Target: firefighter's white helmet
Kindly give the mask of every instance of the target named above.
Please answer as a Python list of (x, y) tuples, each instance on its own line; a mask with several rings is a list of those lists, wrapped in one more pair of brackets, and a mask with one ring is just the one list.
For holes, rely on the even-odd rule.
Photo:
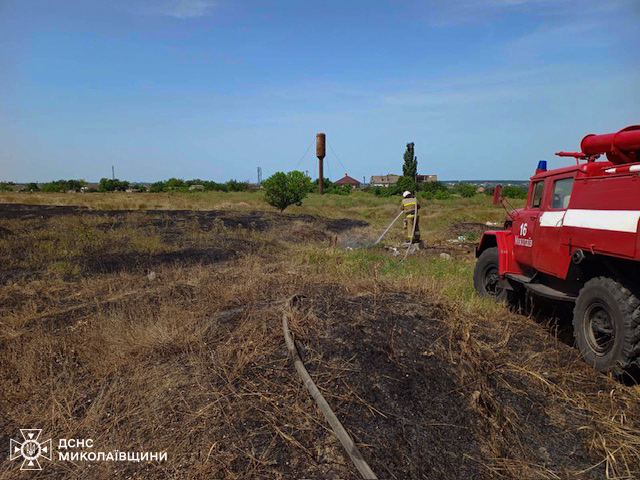
[(405, 191), (403, 194), (403, 198), (406, 198), (410, 196), (411, 194), (411, 192), (409, 191)]

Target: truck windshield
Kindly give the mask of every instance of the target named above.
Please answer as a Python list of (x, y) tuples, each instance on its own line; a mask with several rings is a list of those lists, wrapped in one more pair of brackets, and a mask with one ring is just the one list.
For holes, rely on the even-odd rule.
[(564, 178), (566, 179), (555, 180), (553, 190), (552, 203), (551, 208), (556, 209), (564, 209), (568, 208), (569, 203), (571, 195), (572, 187), (574, 182), (574, 178)]

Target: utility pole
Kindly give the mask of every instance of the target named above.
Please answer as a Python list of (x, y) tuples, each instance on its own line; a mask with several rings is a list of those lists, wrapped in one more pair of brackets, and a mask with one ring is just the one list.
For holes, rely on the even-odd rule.
[(114, 165), (112, 165), (112, 179), (115, 180), (115, 176)]
[(257, 178), (258, 184), (259, 186), (262, 182), (262, 168), (258, 166), (257, 169)]
[(326, 134), (321, 132), (316, 134), (316, 155), (319, 161), (319, 190), (318, 192), (321, 196), (323, 193), (323, 159), (325, 158), (326, 150)]

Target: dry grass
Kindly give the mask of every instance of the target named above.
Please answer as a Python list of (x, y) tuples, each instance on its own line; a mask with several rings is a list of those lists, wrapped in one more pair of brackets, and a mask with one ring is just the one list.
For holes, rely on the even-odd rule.
[[(488, 478), (637, 478), (640, 474), (640, 387), (624, 386), (594, 372), (577, 358), (576, 351), (554, 338), (545, 327), (474, 295), (470, 280), (474, 259), (464, 254), (449, 262), (433, 256), (411, 257), (401, 264), (381, 248), (346, 250), (330, 246), (332, 236), (305, 221), (293, 222), (261, 232), (214, 223), (206, 228), (193, 218), (174, 224), (151, 223), (143, 212), (114, 217), (106, 214), (2, 221), (13, 234), (0, 239), (0, 254), (6, 274), (0, 290), (0, 441), (4, 445), (23, 428), (42, 428), (46, 438), (93, 438), (98, 451), (168, 451), (167, 463), (87, 462), (45, 462), (41, 478), (157, 478), (354, 477), (354, 471), (288, 362), (280, 328), (281, 306), (271, 303), (297, 293), (333, 305), (331, 315), (312, 309), (291, 323), (302, 345), (328, 334), (336, 321), (366, 326), (371, 312), (384, 312), (386, 296), (408, 291), (407, 315), (429, 309), (438, 312), (443, 339), (422, 349), (450, 360), (459, 394), (474, 416), (472, 433), (483, 453), (468, 456)], [(337, 360), (311, 348), (305, 360), (330, 403), (341, 407), (338, 417), (363, 407), (373, 419), (387, 414), (354, 384), (354, 361)], [(559, 429), (579, 433), (585, 441), (570, 447), (589, 459), (582, 469), (545, 463), (535, 449), (549, 441), (536, 432), (536, 411)], [(474, 206), (461, 200), (431, 208), (424, 226), (428, 239), (444, 239), (453, 223), (500, 219), (502, 214), (483, 200)], [(388, 199), (362, 206), (341, 198), (320, 201), (319, 211), (332, 210), (332, 217), (370, 218), (372, 236), (396, 209)], [(374, 456), (386, 439), (351, 424), (365, 456)], [(159, 196), (155, 203), (181, 209), (198, 197), (192, 195)], [(19, 478), (16, 461), (0, 464), (0, 478)], [(151, 197), (130, 194), (118, 208), (136, 208), (132, 202)], [(207, 261), (184, 252), (225, 252)], [(105, 263), (104, 258), (144, 259), (143, 263)], [(210, 208), (213, 198), (204, 196), (194, 208)], [(151, 267), (158, 275), (152, 282), (145, 276)], [(393, 361), (403, 363), (400, 350), (391, 355)], [(74, 199), (95, 198), (91, 195), (68, 195)], [(394, 476), (379, 465), (379, 475)], [(530, 408), (526, 416), (515, 401)]]
[[(240, 212), (255, 211), (276, 211), (266, 203), (262, 192), (213, 192), (205, 192), (141, 194), (115, 193), (58, 194), (54, 193), (0, 193), (0, 203), (15, 203), (35, 205), (75, 205), (84, 206), (94, 210), (150, 210), (159, 209), (182, 210), (231, 210)], [(302, 206), (290, 206), (285, 213), (319, 215), (330, 218), (352, 218), (364, 220), (378, 227), (387, 223), (395, 216), (398, 210), (399, 201), (397, 197), (385, 198), (362, 192), (355, 192), (347, 196), (310, 194), (303, 202)], [(450, 200), (420, 200), (426, 230), (436, 230), (460, 221), (502, 221), (505, 211), (491, 205), (491, 198), (485, 195), (477, 195), (472, 198), (458, 198)], [(517, 207), (522, 206), (522, 200), (511, 201)]]

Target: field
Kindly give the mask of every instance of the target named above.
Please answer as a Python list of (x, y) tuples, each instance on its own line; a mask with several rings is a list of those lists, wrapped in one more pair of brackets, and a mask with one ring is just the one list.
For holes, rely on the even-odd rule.
[[(472, 287), (473, 246), (486, 222), (501, 222), (505, 214), (486, 197), (422, 202), (421, 232), (427, 248), (403, 261), (383, 246), (400, 242), (401, 230), (397, 224), (380, 246), (370, 245), (399, 210), (399, 200), (357, 193), (347, 196), (312, 196), (280, 215), (264, 203), (259, 193), (201, 193), (179, 194), (0, 194), (0, 445), (19, 438), (21, 428), (42, 428), (44, 438), (54, 438), (54, 461), (42, 460), (41, 478), (358, 478), (358, 473), (298, 377), (287, 355), (281, 325), (283, 312), (288, 314), (298, 349), (311, 376), (379, 478), (631, 479), (640, 477), (640, 386), (625, 385), (598, 373), (582, 362), (567, 333), (565, 313), (546, 306), (524, 316), (476, 296)], [(58, 461), (57, 439), (93, 439), (94, 452), (167, 452), (166, 462)], [(31, 478), (33, 472), (19, 472), (20, 460), (0, 462), (0, 479)], [(289, 308), (284, 301), (295, 294), (305, 296), (298, 308)]]

